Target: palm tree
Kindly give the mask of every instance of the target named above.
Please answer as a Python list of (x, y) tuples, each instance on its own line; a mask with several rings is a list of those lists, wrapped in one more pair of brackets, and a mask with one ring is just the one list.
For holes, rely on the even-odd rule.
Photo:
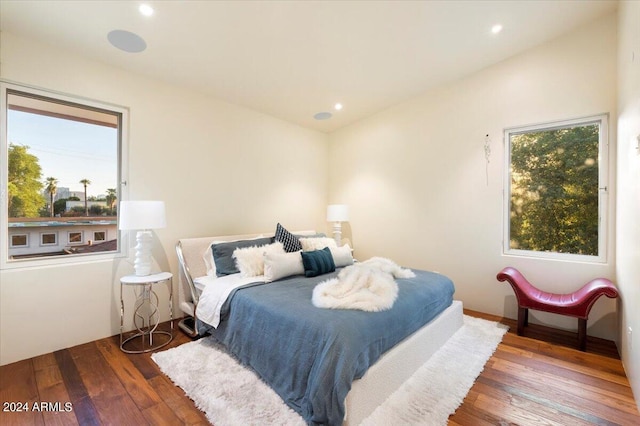
[(53, 198), (57, 191), (57, 187), (58, 181), (56, 178), (52, 177), (47, 177), (46, 180), (46, 185), (45, 189), (48, 194), (49, 192), (50, 198), (50, 216), (54, 218), (54, 203)]
[(91, 181), (85, 178), (85, 179), (80, 180), (80, 183), (83, 184), (84, 188), (84, 192), (85, 212), (85, 216), (89, 216), (88, 211), (88, 207), (87, 190), (87, 186), (91, 184)]
[(106, 200), (110, 210), (113, 210), (113, 205), (117, 198), (117, 192), (115, 188), (108, 188), (107, 191)]

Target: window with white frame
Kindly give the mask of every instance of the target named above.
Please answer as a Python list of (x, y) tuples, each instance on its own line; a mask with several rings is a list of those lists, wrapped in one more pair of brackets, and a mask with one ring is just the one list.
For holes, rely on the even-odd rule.
[(12, 234), (10, 240), (10, 247), (20, 248), (27, 247), (28, 247), (28, 235), (26, 234)]
[[(67, 263), (84, 256), (107, 258), (120, 255), (122, 248), (119, 233), (115, 233), (116, 244), (105, 245), (103, 251), (94, 249), (85, 251), (80, 247), (73, 251), (55, 251), (58, 236), (42, 229), (40, 246), (52, 246), (50, 252), (36, 249), (24, 256), (28, 241), (20, 245), (20, 236), (6, 231), (27, 225), (38, 233), (38, 227), (63, 224), (77, 228), (67, 234), (68, 243), (78, 246), (87, 244), (83, 237), (97, 221), (117, 229), (117, 201), (122, 198), (123, 190), (121, 183), (125, 181), (128, 109), (121, 107), (73, 96), (61, 94), (0, 80), (0, 156), (1, 174), (0, 191), (7, 195), (0, 200), (0, 227), (5, 230), (0, 233), (0, 268), (8, 268), (44, 264)], [(11, 248), (22, 247), (21, 256), (14, 258)]]
[(53, 245), (57, 245), (57, 233), (41, 233), (41, 245), (44, 246)]
[(93, 241), (98, 242), (102, 242), (106, 241), (106, 231), (94, 231), (93, 236), (94, 236)]
[(71, 244), (79, 244), (83, 242), (82, 233), (83, 232), (77, 232), (73, 231), (75, 232), (68, 232), (68, 243)]
[(538, 125), (505, 129), (505, 136), (507, 161), (504, 224), (504, 254), (582, 261), (606, 262), (607, 249), (608, 139), (608, 115), (599, 115), (590, 117)]

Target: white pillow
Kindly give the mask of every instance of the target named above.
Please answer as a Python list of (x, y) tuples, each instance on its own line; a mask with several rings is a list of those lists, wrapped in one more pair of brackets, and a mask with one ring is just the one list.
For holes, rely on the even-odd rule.
[(327, 237), (318, 237), (314, 238), (299, 238), (303, 251), (309, 251), (320, 250), (326, 247), (333, 248), (337, 248), (337, 245), (334, 239)]
[(342, 267), (354, 264), (351, 247), (346, 243), (343, 247), (329, 247), (336, 267)]
[(274, 252), (264, 254), (264, 274), (266, 282), (270, 282), (293, 275), (304, 275), (305, 272), (301, 254), (297, 251), (283, 254), (273, 253)]
[(206, 269), (206, 275), (209, 276), (214, 276), (216, 275), (215, 271), (215, 264), (213, 260), (212, 253), (211, 245), (210, 243), (202, 256)]
[(282, 243), (276, 241), (275, 243), (258, 247), (256, 246), (235, 249), (232, 256), (235, 260), (238, 268), (242, 277), (250, 277), (264, 275), (264, 253), (285, 253)]

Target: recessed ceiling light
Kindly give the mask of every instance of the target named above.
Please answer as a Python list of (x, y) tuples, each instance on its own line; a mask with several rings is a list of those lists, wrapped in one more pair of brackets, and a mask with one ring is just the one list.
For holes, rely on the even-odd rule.
[(133, 53), (138, 53), (144, 51), (146, 48), (146, 42), (138, 35), (128, 31), (122, 30), (114, 30), (108, 33), (107, 37), (110, 43), (115, 47), (126, 52)]
[(150, 16), (153, 15), (154, 11), (154, 10), (150, 5), (146, 4), (141, 4), (139, 7), (139, 11), (142, 15), (146, 16)]
[(491, 31), (493, 34), (497, 34), (501, 32), (503, 28), (504, 27), (500, 24), (496, 24), (492, 26)]
[(328, 112), (320, 112), (314, 115), (314, 119), (319, 120), (326, 120), (331, 118), (332, 116), (332, 114)]
[(334, 109), (339, 111), (340, 110), (344, 107), (343, 106), (341, 103), (336, 103), (334, 107)]

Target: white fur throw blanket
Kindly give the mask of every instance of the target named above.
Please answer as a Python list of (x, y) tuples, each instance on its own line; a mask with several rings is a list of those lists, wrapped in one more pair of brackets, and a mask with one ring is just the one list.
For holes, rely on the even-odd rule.
[(391, 260), (379, 257), (374, 257), (368, 260), (346, 267), (338, 274), (337, 278), (329, 279), (318, 284), (313, 291), (312, 301), (313, 305), (320, 308), (343, 309), (353, 309), (374, 312), (390, 309), (397, 298), (398, 292), (398, 286), (394, 278), (410, 278), (416, 276), (411, 270), (402, 268)]

